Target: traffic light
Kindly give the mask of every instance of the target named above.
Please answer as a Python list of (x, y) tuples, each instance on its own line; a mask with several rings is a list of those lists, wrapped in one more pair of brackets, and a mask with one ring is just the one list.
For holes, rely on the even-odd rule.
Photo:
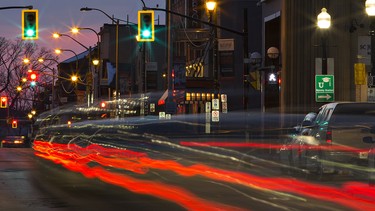
[(106, 103), (105, 102), (101, 102), (100, 107), (102, 108), (106, 108)]
[(22, 10), (22, 39), (30, 39), (35, 40), (33, 39), (38, 39), (38, 10)]
[(8, 106), (8, 101), (7, 97), (3, 96), (1, 98), (1, 103), (0, 107), (3, 108), (7, 108)]
[(143, 42), (147, 42), (154, 41), (155, 37), (154, 36), (154, 11), (152, 10), (140, 10), (142, 11), (138, 11), (138, 41)]
[(18, 126), (18, 121), (13, 119), (12, 122), (12, 128), (17, 128)]

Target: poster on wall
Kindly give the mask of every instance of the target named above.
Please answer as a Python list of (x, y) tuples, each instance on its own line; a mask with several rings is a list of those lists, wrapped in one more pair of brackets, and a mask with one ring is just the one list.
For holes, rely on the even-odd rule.
[(361, 63), (365, 63), (367, 65), (371, 65), (371, 40), (370, 36), (358, 36), (358, 58)]

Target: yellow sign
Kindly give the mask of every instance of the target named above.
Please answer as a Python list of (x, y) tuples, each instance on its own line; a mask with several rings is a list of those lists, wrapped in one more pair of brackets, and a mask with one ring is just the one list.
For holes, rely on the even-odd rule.
[(365, 64), (363, 63), (355, 63), (354, 66), (354, 73), (355, 85), (365, 85), (366, 83), (366, 73)]

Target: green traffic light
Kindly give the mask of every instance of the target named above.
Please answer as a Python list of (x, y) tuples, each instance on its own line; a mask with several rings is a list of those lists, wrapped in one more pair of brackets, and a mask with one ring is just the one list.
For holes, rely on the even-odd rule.
[(35, 31), (31, 29), (27, 29), (29, 30), (26, 30), (26, 35), (27, 37), (31, 37), (35, 36)]
[(142, 11), (138, 11), (138, 37), (139, 37), (138, 41), (141, 42), (151, 42), (155, 40), (154, 29), (154, 11), (152, 10), (140, 10)]
[(38, 39), (38, 10), (23, 10), (22, 13), (22, 39)]
[(142, 38), (150, 38), (151, 36), (151, 31), (147, 29), (145, 30), (143, 30), (142, 33)]

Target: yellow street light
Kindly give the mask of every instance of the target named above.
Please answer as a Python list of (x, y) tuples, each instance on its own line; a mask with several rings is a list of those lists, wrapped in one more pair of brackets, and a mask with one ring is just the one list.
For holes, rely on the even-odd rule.
[(375, 0), (366, 0), (365, 4), (366, 12), (369, 16), (375, 16)]
[(71, 76), (71, 80), (74, 82), (75, 82), (79, 79), (78, 78), (76, 75), (72, 75), (74, 76)]
[(94, 59), (92, 62), (94, 66), (95, 64), (95, 66), (99, 64), (99, 60), (98, 59)]
[(317, 17), (317, 23), (319, 28), (324, 29), (328, 29), (330, 27), (331, 23), (331, 16), (327, 13), (327, 9), (322, 7), (321, 12)]
[(23, 77), (22, 80), (23, 83), (27, 82), (27, 78)]
[(53, 39), (54, 37), (56, 39), (60, 37), (60, 34), (58, 33), (53, 33), (52, 37), (53, 35)]
[(16, 89), (18, 92), (22, 91), (22, 87), (21, 86), (17, 86)]
[(35, 115), (36, 113), (35, 109), (34, 111), (33, 109), (31, 112), (32, 115)]
[(31, 113), (28, 113), (28, 117), (30, 120), (33, 116)]
[(59, 49), (55, 49), (55, 53), (57, 54), (61, 54), (61, 50)]
[(216, 7), (216, 1), (212, 0), (207, 0), (206, 3), (206, 7), (209, 11), (213, 11)]
[(80, 29), (76, 27), (73, 27), (71, 30), (72, 33), (75, 34), (79, 33), (79, 31)]
[(30, 62), (31, 61), (27, 58), (24, 58), (23, 61), (24, 64), (29, 64)]

